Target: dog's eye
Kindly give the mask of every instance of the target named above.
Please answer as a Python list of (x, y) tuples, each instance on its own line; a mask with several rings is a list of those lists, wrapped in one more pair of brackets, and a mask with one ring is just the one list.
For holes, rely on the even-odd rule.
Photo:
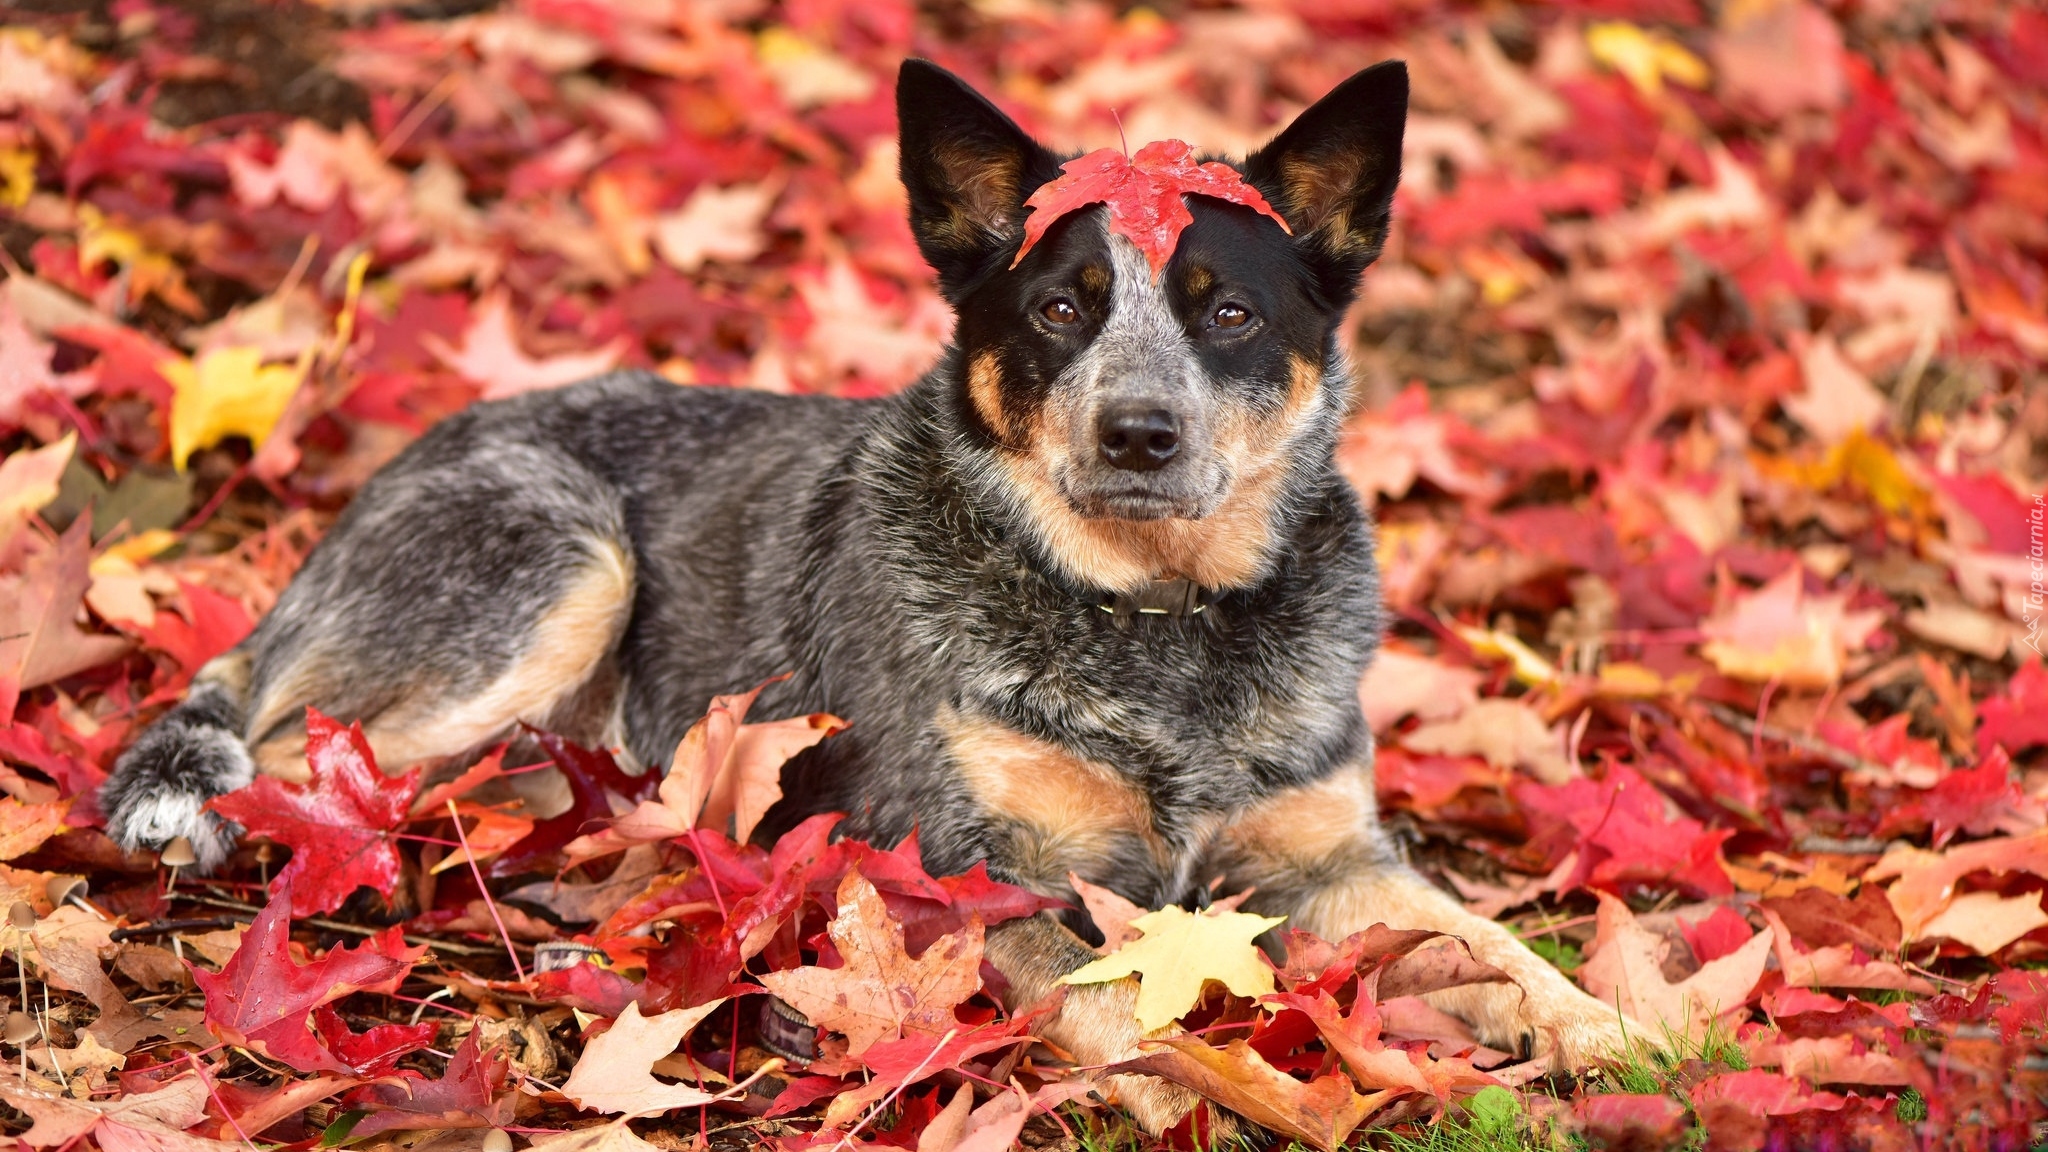
[(1057, 325), (1066, 325), (1079, 321), (1079, 312), (1073, 303), (1065, 298), (1057, 298), (1044, 305), (1041, 309), (1041, 314), (1050, 322)]
[(1250, 314), (1244, 307), (1234, 303), (1226, 303), (1217, 309), (1212, 318), (1212, 322), (1215, 326), (1223, 328), (1238, 328), (1249, 322)]

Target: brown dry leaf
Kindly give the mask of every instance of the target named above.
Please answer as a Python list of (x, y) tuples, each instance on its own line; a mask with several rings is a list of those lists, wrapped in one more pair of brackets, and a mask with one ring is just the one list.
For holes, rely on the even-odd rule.
[(651, 843), (627, 849), (610, 875), (604, 880), (589, 884), (567, 884), (554, 880), (537, 881), (514, 890), (500, 898), (527, 902), (546, 908), (563, 921), (574, 923), (602, 921), (647, 887), (650, 879), (662, 872), (660, 849)]
[(1522, 767), (1543, 784), (1561, 785), (1583, 774), (1566, 755), (1562, 728), (1545, 724), (1535, 710), (1519, 698), (1487, 698), (1465, 709), (1456, 719), (1427, 724), (1401, 738), (1400, 743), (1413, 751), (1450, 756), (1479, 755), (1495, 768)]
[(1144, 1043), (1145, 1055), (1112, 1067), (1112, 1072), (1135, 1072), (1158, 1076), (1184, 1086), (1263, 1127), (1303, 1141), (1328, 1152), (1338, 1147), (1366, 1118), (1394, 1095), (1387, 1091), (1360, 1095), (1345, 1074), (1328, 1074), (1305, 1083), (1273, 1067), (1242, 1039), (1233, 1040), (1224, 1048), (1213, 1047), (1196, 1037)]
[(81, 1101), (42, 1092), (0, 1078), (0, 1099), (32, 1118), (34, 1125), (17, 1139), (29, 1148), (65, 1147), (90, 1133), (104, 1152), (223, 1152), (244, 1147), (187, 1134), (184, 1130), (203, 1120), (209, 1090), (195, 1075), (177, 1079), (150, 1093), (128, 1096), (104, 1103)]
[(544, 1136), (534, 1140), (528, 1147), (529, 1152), (662, 1152), (656, 1146), (641, 1138), (630, 1129), (623, 1118), (612, 1122)]
[(46, 684), (117, 659), (132, 647), (125, 638), (88, 633), (77, 622), (89, 583), (90, 517), (82, 514), (53, 545), (28, 558), (19, 575), (0, 577), (0, 701), (0, 710), (10, 714), (16, 691)]
[(1002, 1152), (1013, 1147), (1033, 1108), (1033, 1100), (1014, 1084), (978, 1107), (973, 1106), (973, 1085), (963, 1084), (949, 1103), (919, 1136), (916, 1152)]
[(1478, 690), (1485, 676), (1475, 669), (1457, 667), (1399, 649), (1389, 648), (1380, 651), (1360, 682), (1359, 696), (1364, 712), (1374, 732), (1386, 733), (1400, 720), (1411, 713), (1427, 721), (1455, 717), (1478, 702)]
[(714, 829), (744, 844), (768, 809), (781, 798), (780, 773), (787, 759), (847, 726), (839, 717), (821, 713), (758, 724), (742, 723), (750, 708), (769, 680), (746, 693), (713, 697), (705, 716), (688, 730), (671, 758), (671, 768), (659, 786), (658, 801), (644, 801), (597, 834), (578, 837), (564, 851), (573, 864), (621, 850), (629, 845), (671, 839), (698, 827)]
[(1094, 949), (1098, 954), (1107, 955), (1140, 936), (1140, 932), (1132, 926), (1132, 921), (1144, 915), (1146, 910), (1108, 889), (1088, 882), (1070, 870), (1068, 877), (1070, 884), (1081, 898), (1093, 922), (1104, 938), (1103, 943)]
[(0, 861), (13, 860), (35, 850), (51, 837), (65, 829), (64, 818), (70, 806), (69, 800), (42, 804), (25, 804), (11, 797), (0, 797)]
[(1706, 964), (1686, 979), (1673, 984), (1663, 976), (1662, 965), (1672, 946), (1667, 938), (1642, 927), (1624, 902), (1604, 892), (1599, 894), (1596, 937), (1577, 976), (1590, 993), (1605, 1003), (1618, 1006), (1625, 1015), (1653, 1028), (1661, 1027), (1674, 1036), (1698, 1040), (1712, 1021), (1743, 1008), (1762, 976), (1770, 954), (1771, 934), (1760, 932), (1735, 951)]
[(1921, 926), (1920, 938), (1945, 938), (1964, 944), (1981, 955), (1988, 956), (2048, 922), (2048, 914), (2041, 909), (2041, 892), (2036, 891), (2008, 898), (1991, 892), (1971, 892), (1953, 898), (1945, 908)]
[(1910, 974), (1897, 964), (1888, 961), (1855, 959), (1853, 944), (1842, 944), (1809, 950), (1799, 943), (1776, 912), (1767, 907), (1761, 910), (1769, 926), (1780, 968), (1787, 986), (1810, 988), (1863, 988), (1904, 990), (1930, 995), (1937, 990), (1930, 982)]
[(1856, 1037), (1844, 1034), (1824, 1037), (1805, 1037), (1779, 1040), (1749, 1049), (1747, 1054), (1752, 1067), (1779, 1067), (1785, 1075), (1802, 1077), (1816, 1084), (1906, 1085), (1914, 1082), (1914, 1077), (1896, 1056), (1883, 1052), (1870, 1051), (1856, 1052)]
[(724, 1002), (722, 998), (697, 1007), (676, 1010), (649, 1017), (642, 1016), (637, 1003), (629, 1003), (607, 1031), (589, 1042), (561, 1092), (580, 1106), (591, 1110), (638, 1116), (697, 1106), (732, 1097), (732, 1093), (710, 1094), (685, 1085), (665, 1084), (651, 1075), (653, 1064), (673, 1053), (690, 1030)]
[(29, 1045), (23, 1049), (30, 1062), (46, 1073), (55, 1074), (60, 1072), (67, 1077), (84, 1076), (88, 1084), (95, 1089), (105, 1087), (111, 1072), (125, 1067), (126, 1055), (104, 1046), (90, 1031), (79, 1033), (76, 1047), (68, 1049)]
[(1989, 613), (1959, 602), (1935, 602), (1903, 613), (1901, 621), (1905, 629), (1921, 639), (1973, 654), (1988, 660), (2001, 660), (2010, 652), (2017, 654), (2017, 645), (2023, 632), (2005, 617)]
[(2021, 871), (2048, 878), (2048, 828), (2022, 837), (2009, 837), (1973, 842), (1938, 853), (1906, 845), (1895, 845), (1863, 875), (1866, 883), (1898, 878), (1885, 892), (1903, 927), (1907, 943), (1921, 938), (1924, 928), (1952, 901), (1955, 883), (1973, 872), (2003, 873)]
[(838, 908), (827, 930), (844, 963), (839, 969), (808, 967), (763, 975), (762, 983), (818, 1026), (845, 1034), (850, 1055), (857, 1056), (879, 1041), (907, 1033), (939, 1035), (958, 1025), (952, 1009), (979, 990), (984, 931), (978, 916), (964, 929), (937, 939), (915, 960), (905, 952), (903, 926), (890, 915), (876, 888), (855, 870), (850, 870), (837, 891)]

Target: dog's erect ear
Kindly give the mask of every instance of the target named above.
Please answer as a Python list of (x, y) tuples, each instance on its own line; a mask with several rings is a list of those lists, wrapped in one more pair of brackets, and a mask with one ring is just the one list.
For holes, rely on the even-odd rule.
[(1332, 296), (1348, 301), (1359, 275), (1378, 255), (1388, 230), (1391, 204), (1398, 183), (1409, 86), (1405, 63), (1391, 60), (1356, 73), (1296, 118), (1278, 137), (1245, 161), (1246, 178), (1286, 217), (1294, 233), (1320, 263)]
[(1025, 198), (1039, 185), (1059, 175), (1058, 161), (1001, 111), (955, 75), (927, 61), (913, 58), (902, 63), (896, 88), (900, 131), (900, 175), (908, 192), (910, 224), (923, 256), (938, 271), (941, 289), (951, 298), (999, 257), (1007, 259), (1021, 241)]

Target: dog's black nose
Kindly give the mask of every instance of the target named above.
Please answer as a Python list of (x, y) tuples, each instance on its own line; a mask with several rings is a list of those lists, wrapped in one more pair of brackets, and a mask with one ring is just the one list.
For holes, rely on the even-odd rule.
[(1178, 453), (1180, 422), (1177, 415), (1167, 410), (1136, 407), (1119, 407), (1107, 410), (1099, 417), (1097, 427), (1099, 450), (1103, 458), (1114, 468), (1133, 471), (1151, 471), (1164, 466)]

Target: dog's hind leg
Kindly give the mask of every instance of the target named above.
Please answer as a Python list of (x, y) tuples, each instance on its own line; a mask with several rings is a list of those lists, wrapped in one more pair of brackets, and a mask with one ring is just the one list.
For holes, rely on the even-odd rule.
[(177, 836), (189, 837), (203, 866), (213, 866), (232, 848), (233, 831), (203, 809), (210, 797), (246, 784), (256, 771), (305, 780), (305, 710), (311, 706), (343, 722), (360, 721), (380, 765), (391, 771), (468, 752), (511, 734), (522, 721), (544, 726), (610, 680), (614, 648), (631, 612), (635, 585), (632, 553), (617, 492), (580, 466), (543, 447), (462, 434), (459, 428), (424, 440), (368, 486), (251, 636), (200, 674), (191, 697), (157, 722), (120, 759), (101, 797), (110, 835), (124, 847), (158, 846)]

